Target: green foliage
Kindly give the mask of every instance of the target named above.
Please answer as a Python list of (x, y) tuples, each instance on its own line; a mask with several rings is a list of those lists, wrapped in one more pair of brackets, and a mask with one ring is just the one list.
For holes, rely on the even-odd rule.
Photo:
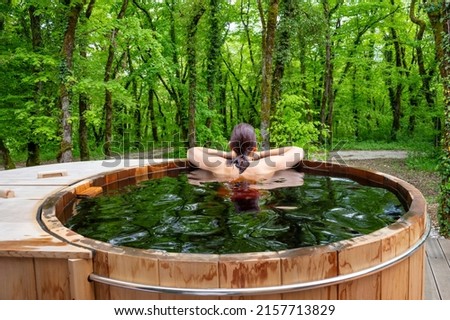
[(449, 70), (450, 64), (450, 30), (447, 28), (450, 22), (449, 9), (447, 4), (443, 4), (448, 8), (443, 8), (441, 16), (444, 32), (441, 46), (443, 51), (440, 63), (440, 71), (444, 76), (442, 80), (444, 92), (444, 114), (443, 125), (444, 127), (442, 139), (442, 155), (440, 159), (439, 170), (442, 180), (440, 188), (440, 206), (438, 212), (438, 217), (440, 225), (440, 233), (450, 238), (450, 74)]
[[(229, 136), (224, 135), (223, 121), (223, 117), (213, 110), (209, 110), (209, 109), (205, 107), (199, 109), (197, 113), (196, 122), (196, 131), (197, 145), (202, 146), (208, 145), (209, 147), (218, 149), (223, 150), (228, 150), (228, 142)], [(206, 125), (206, 119), (211, 118), (213, 122), (217, 124), (209, 128)]]
[(440, 206), (438, 210), (438, 217), (440, 228), (440, 233), (443, 235), (450, 236), (450, 159), (449, 155), (450, 151), (449, 149), (448, 152), (443, 152), (440, 158), (439, 166), (439, 170), (442, 180), (440, 187), (440, 201), (439, 199)]
[(417, 150), (408, 152), (408, 158), (406, 159), (406, 163), (409, 168), (418, 170), (423, 171), (427, 171), (432, 172), (436, 171), (439, 165), (439, 155), (436, 149), (432, 148), (427, 149), (429, 150)]
[(272, 119), (270, 128), (271, 140), (274, 143), (278, 146), (289, 145), (293, 145), (301, 147), (308, 151), (313, 152), (318, 151), (318, 143), (320, 134), (326, 135), (326, 130), (320, 129), (320, 122), (316, 121), (309, 121), (308, 118), (314, 116), (314, 111), (306, 109), (307, 100), (305, 97), (294, 95), (284, 95), (277, 106), (276, 113)]
[[(86, 1), (76, 30), (73, 72), (63, 79), (59, 79), (62, 41), (67, 25), (66, 6), (61, 2), (50, 0), (0, 2), (0, 137), (5, 140), (14, 157), (22, 157), (28, 141), (40, 143), (43, 158), (56, 151), (60, 133), (59, 90), (60, 81), (71, 81), (71, 107), (75, 152), (78, 146), (77, 130), (79, 126), (78, 100), (81, 95), (87, 99), (88, 109), (84, 115), (87, 121), (89, 144), (94, 155), (103, 141), (105, 128), (105, 89), (112, 91), (114, 140), (122, 141), (125, 134), (132, 135), (128, 140), (144, 144), (151, 142), (156, 148), (169, 142), (182, 147), (186, 139), (184, 128), (188, 120), (188, 90), (187, 44), (191, 44), (187, 30), (193, 11), (203, 4), (205, 11), (197, 26), (195, 47), (197, 55), (197, 101), (195, 117), (197, 144), (218, 147), (226, 146), (232, 126), (239, 122), (248, 122), (260, 129), (261, 81), (261, 18), (256, 2), (216, 0), (212, 3), (207, 1), (130, 1), (124, 19), (117, 19), (122, 0), (97, 1), (90, 17), (86, 17)], [(410, 150), (415, 143), (428, 148), (436, 134), (433, 121), (442, 117), (442, 92), (436, 67), (433, 39), (429, 28), (420, 42), (415, 39), (416, 26), (411, 23), (408, 10), (390, 2), (352, 1), (336, 8), (329, 25), (325, 18), (321, 1), (283, 1), (287, 9), (280, 10), (278, 34), (287, 32), (280, 60), (284, 63), (280, 102), (272, 115), (271, 138), (274, 145), (295, 144), (313, 152), (320, 149), (319, 136), (333, 135), (334, 144), (348, 140), (347, 147), (376, 148), (395, 148), (400, 146)], [(333, 97), (332, 128), (323, 129), (321, 109), (323, 100), (324, 66), (326, 35), (331, 36), (333, 64)], [(401, 84), (401, 126), (398, 136), (398, 144), (389, 144), (393, 117), (388, 91)], [(431, 105), (425, 98), (422, 83), (424, 79), (419, 73), (416, 48), (420, 45), (424, 55), (424, 65), (435, 103)], [(105, 83), (104, 76), (111, 32), (116, 27), (118, 31), (113, 47), (115, 53), (111, 80)], [(41, 41), (39, 48), (33, 48), (29, 7), (32, 3), (36, 8), (35, 14), (39, 16)], [(404, 61), (399, 66), (386, 58), (394, 52), (395, 43), (390, 36), (393, 29), (398, 35)], [(416, 14), (424, 20), (427, 12), (439, 12), (439, 5), (426, 4)], [(208, 62), (209, 57), (216, 59), (214, 65)], [(290, 9), (295, 14), (282, 16)], [(157, 140), (153, 135), (156, 127)]]

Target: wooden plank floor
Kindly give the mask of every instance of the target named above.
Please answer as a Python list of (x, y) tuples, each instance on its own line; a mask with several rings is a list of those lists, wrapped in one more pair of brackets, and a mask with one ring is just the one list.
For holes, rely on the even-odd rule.
[(450, 300), (450, 240), (446, 239), (428, 238), (426, 244), (426, 257), (425, 266), (426, 270), (425, 279), (425, 299), (430, 300)]

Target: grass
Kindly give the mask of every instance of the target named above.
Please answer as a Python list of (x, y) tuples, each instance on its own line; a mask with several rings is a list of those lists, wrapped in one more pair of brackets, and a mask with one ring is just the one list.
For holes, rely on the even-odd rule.
[(440, 157), (439, 152), (435, 151), (422, 152), (412, 151), (408, 153), (408, 157), (406, 161), (407, 166), (411, 169), (425, 171), (430, 172), (434, 172), (438, 171), (439, 165), (439, 159)]
[(362, 141), (350, 141), (342, 140), (335, 144), (334, 149), (338, 148), (342, 150), (401, 150), (410, 151), (417, 150), (415, 151), (432, 149), (432, 145), (428, 143), (423, 142), (411, 141), (395, 142), (377, 141), (372, 140)]

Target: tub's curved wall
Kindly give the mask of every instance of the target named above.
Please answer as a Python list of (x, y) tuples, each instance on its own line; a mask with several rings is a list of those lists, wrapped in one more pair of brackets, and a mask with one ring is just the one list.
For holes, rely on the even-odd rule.
[(50, 233), (72, 244), (93, 251), (93, 273), (99, 276), (138, 284), (136, 290), (94, 282), (95, 299), (147, 299), (240, 298), (263, 299), (422, 299), (424, 292), (424, 250), (423, 246), (401, 261), (379, 271), (345, 281), (294, 291), (236, 296), (220, 295), (198, 296), (168, 292), (147, 292), (139, 289), (140, 284), (166, 288), (182, 288), (223, 289), (275, 287), (323, 280), (351, 274), (380, 264), (394, 258), (411, 248), (426, 232), (426, 204), (422, 195), (415, 187), (395, 177), (387, 175), (332, 163), (304, 161), (300, 170), (312, 173), (346, 177), (365, 183), (369, 183), (388, 188), (399, 196), (408, 207), (408, 212), (396, 223), (370, 234), (328, 245), (295, 249), (277, 252), (215, 255), (209, 254), (179, 254), (114, 246), (80, 236), (62, 225), (72, 214), (74, 204), (79, 197), (93, 196), (109, 188), (115, 188), (142, 180), (161, 177), (188, 166), (184, 160), (178, 160), (156, 165), (124, 169), (99, 175), (83, 181), (56, 194), (42, 206), (41, 222)]

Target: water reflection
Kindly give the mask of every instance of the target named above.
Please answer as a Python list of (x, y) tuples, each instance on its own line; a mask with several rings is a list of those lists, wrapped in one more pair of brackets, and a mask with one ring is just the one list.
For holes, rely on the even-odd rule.
[(211, 172), (199, 169), (193, 171), (188, 174), (188, 182), (193, 185), (202, 185), (213, 182), (223, 182), (222, 187), (217, 191), (219, 195), (230, 199), (233, 203), (237, 212), (256, 212), (260, 211), (260, 197), (264, 194), (264, 190), (270, 190), (278, 188), (297, 187), (304, 184), (304, 174), (293, 169), (278, 171), (270, 178), (258, 181), (239, 179), (231, 181), (224, 179), (220, 179)]
[(173, 252), (208, 253), (232, 253), (274, 251), (331, 243), (377, 230), (398, 219), (404, 212), (402, 205), (394, 194), (385, 189), (361, 185), (349, 179), (304, 174), (293, 170), (280, 171), (269, 179), (262, 181), (222, 181), (205, 171), (184, 172), (175, 177), (164, 177), (148, 180), (135, 185), (111, 191), (94, 198), (81, 199), (76, 207), (75, 214), (66, 223), (67, 227), (84, 236), (109, 243), (137, 248), (163, 250)]

